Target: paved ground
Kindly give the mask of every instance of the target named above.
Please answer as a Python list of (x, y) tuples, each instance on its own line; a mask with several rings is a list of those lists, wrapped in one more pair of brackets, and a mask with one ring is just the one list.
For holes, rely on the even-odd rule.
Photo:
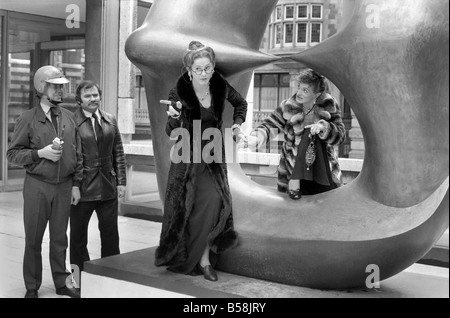
[[(0, 198), (0, 298), (20, 298), (24, 296), (25, 290), (22, 273), (22, 266), (24, 246), (24, 237), (22, 207), (23, 201), (22, 196), (22, 192), (2, 192)], [(161, 224), (153, 222), (124, 217), (119, 217), (120, 248), (122, 253), (129, 252), (154, 246), (158, 244)], [(43, 267), (43, 281), (42, 286), (39, 292), (39, 296), (43, 298), (64, 298), (67, 296), (59, 296), (55, 294), (53, 282), (51, 276), (49, 260), (49, 238), (47, 229), (42, 247)], [(91, 259), (96, 259), (100, 257), (100, 239), (97, 227), (98, 221), (94, 212), (89, 229), (89, 248)], [(67, 259), (67, 266), (69, 266), (69, 259)]]
[[(23, 298), (25, 291), (22, 275), (22, 265), (24, 242), (23, 220), (22, 213), (22, 192), (2, 192), (0, 198), (0, 298)], [(370, 293), (369, 297), (408, 297), (412, 298), (419, 297), (449, 297), (449, 269), (415, 264), (390, 280), (387, 285), (387, 289), (383, 290), (384, 293)], [(125, 217), (119, 217), (119, 228), (121, 240), (121, 252), (126, 253), (148, 248), (158, 244), (161, 224), (153, 222)], [(44, 240), (42, 253), (43, 257), (43, 283), (38, 295), (43, 298), (65, 298), (55, 294), (48, 259), (49, 248), (47, 231)], [(100, 257), (100, 241), (97, 226), (98, 222), (94, 214), (90, 224), (89, 233), (89, 248), (92, 260)], [(285, 294), (286, 297), (330, 297), (330, 294), (323, 294), (319, 291), (308, 291), (299, 294), (297, 288), (294, 292)], [(342, 292), (331, 297), (348, 298), (348, 293)], [(243, 279), (236, 276), (231, 279)], [(266, 285), (258, 288), (266, 289)], [(263, 283), (259, 281), (252, 285)], [(356, 294), (351, 297), (360, 297)], [(69, 266), (69, 259), (66, 264)], [(205, 283), (201, 281), (196, 283)]]

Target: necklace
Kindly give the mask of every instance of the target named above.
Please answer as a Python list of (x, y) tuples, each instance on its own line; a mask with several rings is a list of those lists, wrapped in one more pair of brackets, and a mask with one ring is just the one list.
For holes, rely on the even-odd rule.
[(307, 170), (309, 171), (311, 166), (312, 166), (316, 159), (316, 155), (315, 138), (315, 134), (313, 137), (311, 134), (309, 135), (310, 143), (306, 151), (305, 162), (306, 160)]
[(199, 94), (196, 93), (197, 97), (199, 98), (202, 103), (209, 94), (209, 84), (208, 87), (206, 91), (201, 98), (199, 95)]
[(310, 114), (313, 110), (315, 108), (316, 104), (314, 104), (306, 113), (304, 116), (305, 117)]
[[(305, 159), (307, 167), (308, 172), (309, 171), (311, 166), (312, 166), (316, 159), (316, 155), (315, 138), (315, 134), (313, 137), (310, 133), (309, 136), (310, 142), (306, 151), (306, 155)], [(316, 105), (315, 103), (308, 111), (304, 116), (305, 117), (311, 113), (314, 109)]]

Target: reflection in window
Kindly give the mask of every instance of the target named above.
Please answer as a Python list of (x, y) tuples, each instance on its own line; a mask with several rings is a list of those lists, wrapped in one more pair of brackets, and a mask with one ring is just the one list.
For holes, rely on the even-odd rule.
[(50, 64), (62, 69), (66, 77), (70, 82), (67, 86), (68, 92), (67, 98), (74, 101), (75, 99), (76, 88), (84, 77), (84, 70), (85, 56), (84, 49), (70, 49), (66, 50), (59, 50), (51, 51), (50, 56)]
[(85, 49), (66, 49), (64, 50), (54, 50), (50, 52), (50, 64), (62, 70), (69, 82), (66, 86), (67, 90), (66, 95), (64, 98), (64, 103), (60, 105), (74, 112), (78, 107), (75, 97), (76, 93), (76, 89), (85, 76), (85, 70), (84, 66), (85, 62)]
[[(8, 56), (8, 74), (9, 80), (7, 84), (8, 86), (8, 90), (7, 119), (8, 131), (7, 140), (8, 146), (12, 139), (13, 133), (17, 119), (23, 112), (33, 107), (33, 88), (30, 87), (31, 80), (30, 59), (30, 52), (10, 52)], [(19, 184), (23, 178), (25, 173), (24, 168), (8, 161), (8, 183), (11, 185)]]

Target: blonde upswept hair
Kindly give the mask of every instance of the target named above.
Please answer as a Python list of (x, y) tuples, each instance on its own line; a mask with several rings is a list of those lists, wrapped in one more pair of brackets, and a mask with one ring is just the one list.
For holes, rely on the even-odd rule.
[(183, 57), (183, 63), (184, 67), (189, 69), (192, 65), (196, 59), (204, 57), (208, 58), (215, 67), (215, 54), (214, 50), (210, 47), (205, 45), (198, 41), (191, 41)]

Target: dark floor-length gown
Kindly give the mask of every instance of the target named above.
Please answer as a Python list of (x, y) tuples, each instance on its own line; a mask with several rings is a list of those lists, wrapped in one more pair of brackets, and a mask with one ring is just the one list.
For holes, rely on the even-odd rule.
[[(195, 191), (194, 206), (187, 225), (188, 237), (187, 245), (188, 257), (185, 263), (176, 267), (168, 267), (169, 270), (179, 273), (195, 275), (201, 274), (198, 264), (206, 247), (208, 235), (219, 219), (219, 213), (222, 206), (222, 199), (216, 188), (213, 178), (208, 168), (208, 164), (204, 162), (203, 155), (201, 163), (195, 163), (196, 174)], [(216, 121), (214, 117), (214, 111), (212, 107), (207, 109), (202, 106), (201, 111), (202, 118), (201, 123), (201, 129), (202, 135), (205, 130), (209, 128), (217, 128)], [(210, 261), (214, 266), (217, 259), (216, 255), (210, 251)], [(202, 140), (202, 149), (211, 141), (207, 140)]]

